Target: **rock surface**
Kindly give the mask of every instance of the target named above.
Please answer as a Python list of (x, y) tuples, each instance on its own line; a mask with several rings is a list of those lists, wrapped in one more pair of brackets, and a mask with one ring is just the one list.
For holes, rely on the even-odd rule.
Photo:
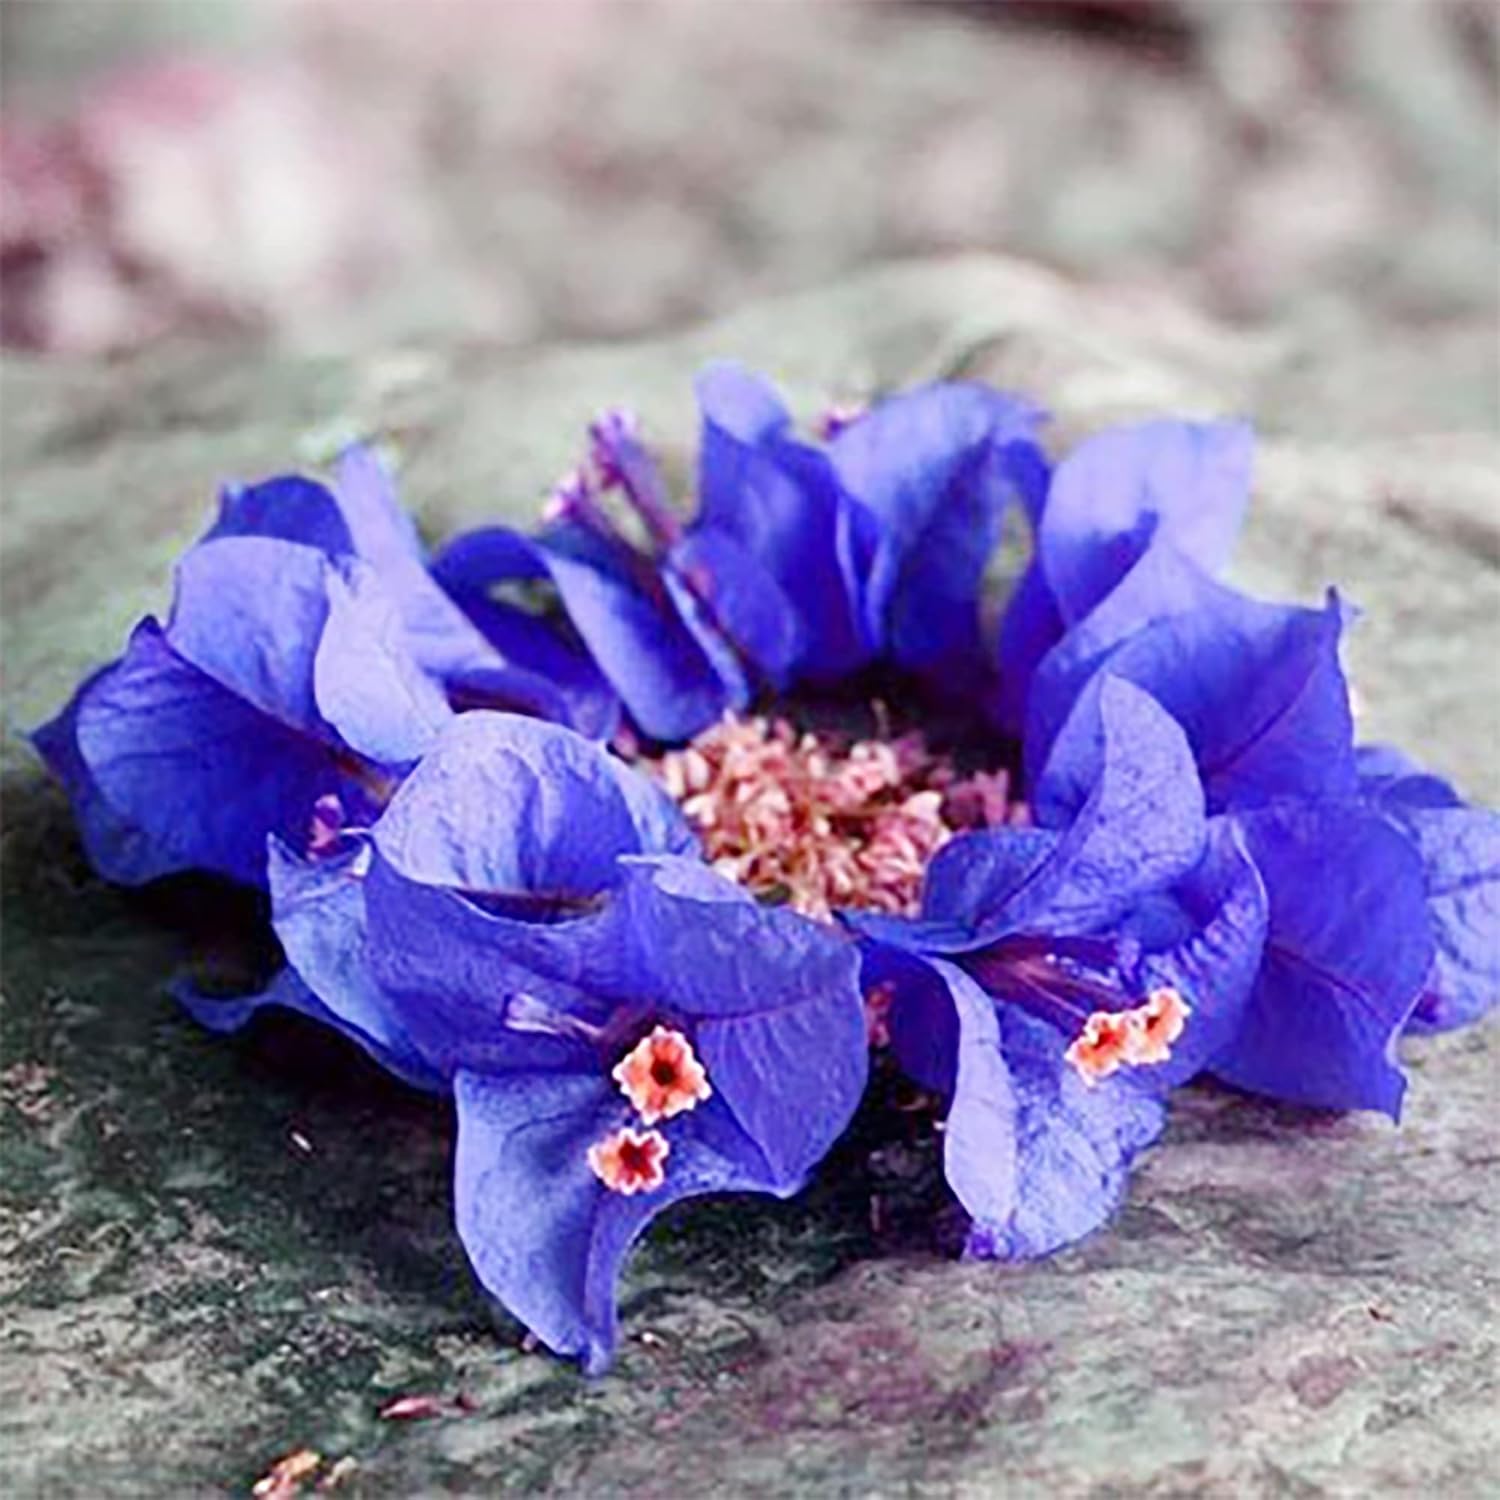
[[(118, 645), (135, 616), (165, 604), (172, 556), (200, 527), (218, 480), (317, 461), (353, 431), (379, 430), (400, 449), (405, 494), (435, 535), (489, 514), (523, 518), (574, 453), (582, 420), (606, 400), (631, 399), (681, 457), (692, 439), (689, 376), (703, 357), (735, 354), (784, 380), (802, 407), (945, 372), (1027, 388), (1057, 413), (1060, 438), (1149, 410), (1245, 411), (1266, 430), (1240, 578), (1260, 590), (1310, 600), (1335, 579), (1366, 612), (1350, 651), (1367, 736), (1396, 738), (1480, 799), (1500, 800), (1494, 660), (1500, 644), (1500, 532), (1492, 353), (1478, 337), (1369, 357), (1228, 330), (1162, 298), (1075, 284), (1018, 262), (973, 259), (891, 268), (647, 344), (504, 351), (485, 346), (401, 346), (345, 362), (162, 349), (106, 368), (9, 362), (4, 370), (5, 636), (4, 1004), (0, 1045), (0, 1488), (15, 1496), (242, 1492), (281, 1455), (304, 1447), (356, 1461), (340, 1492), (642, 1494), (1488, 1494), (1500, 1483), (1497, 1224), (1496, 1026), (1408, 1048), (1412, 1085), (1404, 1126), (1269, 1107), (1222, 1092), (1190, 1090), (1112, 1227), (1044, 1265), (960, 1267), (911, 1248), (932, 1173), (923, 1141), (853, 1141), (802, 1202), (694, 1207), (658, 1227), (632, 1265), (625, 1290), (625, 1350), (615, 1375), (591, 1384), (522, 1341), (478, 1296), (449, 1224), (450, 1113), (387, 1082), (334, 1040), (288, 1020), (228, 1043), (197, 1032), (162, 992), (184, 939), (213, 944), (221, 908), (190, 886), (130, 896), (101, 885), (84, 868), (63, 803), (19, 737)], [(392, 1397), (467, 1398), (425, 1421), (380, 1418)]]

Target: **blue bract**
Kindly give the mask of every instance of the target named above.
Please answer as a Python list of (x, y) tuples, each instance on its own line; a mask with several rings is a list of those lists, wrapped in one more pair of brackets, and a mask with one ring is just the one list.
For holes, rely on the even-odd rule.
[[(834, 682), (883, 659), (940, 687), (962, 675), (991, 670), (980, 627), (980, 586), (1008, 504), (1034, 502), (1045, 483), (1046, 462), (1037, 440), (1039, 414), (1028, 404), (975, 385), (934, 385), (893, 399), (851, 420), (823, 446), (795, 437), (790, 416), (771, 386), (734, 365), (715, 365), (697, 383), (703, 418), (696, 519), (684, 523), (669, 506), (664, 481), (628, 413), (609, 412), (592, 427), (591, 465), (565, 480), (552, 499), (552, 524), (534, 541), (502, 527), (461, 535), (439, 554), (435, 571), (448, 589), (476, 615), (493, 606), (496, 586), (545, 578), (556, 590), (563, 612), (646, 736), (663, 742), (686, 739), (749, 703), (758, 690)], [(619, 491), (645, 531), (646, 547), (633, 546), (600, 502), (607, 491)]]
[[(710, 1192), (795, 1193), (853, 1117), (873, 1047), (942, 1113), (942, 1161), (975, 1257), (1025, 1259), (1054, 1252), (1102, 1225), (1125, 1191), (1132, 1160), (1160, 1137), (1174, 1090), (1201, 1075), (1305, 1106), (1400, 1112), (1402, 1035), (1475, 1022), (1500, 996), (1500, 820), (1388, 747), (1359, 747), (1339, 647), (1353, 614), (1331, 589), (1320, 606), (1263, 603), (1220, 581), (1250, 496), (1251, 438), (1240, 422), (1149, 421), (1091, 436), (1052, 467), (1037, 407), (975, 384), (938, 384), (830, 415), (812, 437), (765, 380), (729, 363), (702, 372), (695, 514), (681, 515), (634, 417), (607, 411), (590, 426), (586, 461), (554, 490), (538, 534), (489, 526), (449, 540), (430, 567), (371, 450), (350, 450), (331, 489), (294, 477), (225, 493), (218, 522), (180, 561), (167, 623), (142, 622), (121, 659), (94, 675), (36, 741), (72, 795), (88, 853), (102, 874), (131, 883), (194, 867), (266, 884), (286, 965), (259, 995), (221, 1001), (178, 987), (193, 1015), (224, 1032), (278, 1006), (335, 1027), (401, 1079), (457, 1101), (457, 1228), (482, 1284), (553, 1349), (602, 1370), (616, 1348), (616, 1283), (628, 1249), (662, 1208)], [(868, 738), (745, 713), (823, 698), (870, 703)], [(1007, 519), (1025, 521), (1033, 551), (992, 632), (988, 596)]]
[(615, 715), (612, 696), (588, 665), (574, 675), (543, 672), (500, 653), (445, 596), (425, 571), (417, 538), (372, 450), (356, 447), (344, 454), (334, 489), (294, 476), (224, 491), (216, 523), (178, 562), (173, 605), (164, 626), (150, 617), (138, 624), (122, 658), (90, 678), (60, 715), (36, 734), (38, 749), (71, 793), (91, 860), (110, 879), (133, 884), (194, 867), (264, 884), (267, 833), (299, 846), (307, 839), (320, 798), (333, 798), (346, 816), (365, 822), (460, 704), (497, 703), (607, 732)]
[(692, 856), (693, 840), (672, 803), (650, 783), (570, 731), (516, 716), (478, 712), (452, 722), (367, 836), (321, 863), (275, 852), (274, 920), (295, 977), (278, 979), (262, 996), (226, 1007), (192, 996), (193, 1010), (212, 1024), (239, 1025), (260, 1005), (286, 1005), (335, 1024), (387, 1065), (416, 1082), (453, 1089), (460, 1123), (454, 1188), (459, 1231), (483, 1284), (552, 1348), (602, 1369), (615, 1347), (615, 1286), (622, 1258), (653, 1216), (683, 1198), (721, 1190), (792, 1194), (846, 1125), (865, 1086), (866, 1053), (856, 951), (831, 928), (758, 904)]
[(1205, 1067), (1239, 1028), (1266, 932), (1266, 896), (1255, 866), (1229, 830), (1210, 832), (1186, 737), (1154, 700), (1118, 678), (1104, 684), (1088, 794), (1071, 825), (1059, 831), (1003, 828), (958, 836), (929, 867), (919, 919), (847, 917), (868, 938), (865, 981), (891, 990), (890, 1031), (897, 1056), (916, 1079), (952, 1097), (944, 1148), (949, 1181), (976, 1223), (970, 1249), (983, 1255), (1032, 1256), (1054, 1250), (1100, 1223), (1119, 1198), (1131, 1158), (1161, 1130), (1161, 1094)]

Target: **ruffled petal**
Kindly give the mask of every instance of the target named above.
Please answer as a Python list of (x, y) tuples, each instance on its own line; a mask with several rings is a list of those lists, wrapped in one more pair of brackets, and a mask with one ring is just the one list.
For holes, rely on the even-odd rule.
[(1064, 620), (1071, 624), (1084, 617), (1114, 588), (1154, 542), (1164, 539), (1210, 574), (1227, 561), (1239, 533), (1248, 501), (1253, 437), (1247, 423), (1223, 421), (1206, 423), (1160, 420), (1109, 430), (1082, 443), (1057, 467), (1041, 518), (1037, 550), (1047, 582)]
[(381, 857), (408, 880), (476, 892), (575, 897), (593, 896), (615, 882), (617, 856), (645, 852), (679, 852), (696, 844), (676, 807), (661, 789), (592, 742), (558, 726), (515, 715), (475, 712), (455, 717), (392, 801), (373, 833)]
[(136, 628), (123, 659), (87, 683), (72, 711), (77, 762), (87, 773), (87, 796), (78, 806), (89, 850), (107, 854), (101, 872), (134, 883), (174, 871), (201, 868), (255, 884), (264, 884), (267, 833), (295, 842), (302, 839), (319, 795), (347, 790), (356, 799), (328, 746), (263, 713), (174, 652), (157, 624), (149, 619)]
[[(1157, 699), (1188, 734), (1211, 811), (1260, 807), (1284, 798), (1345, 799), (1358, 795), (1347, 685), (1337, 655), (1345, 611), (1333, 593), (1322, 610), (1270, 606), (1220, 590), (1208, 605), (1158, 621), (1125, 641), (1106, 658), (1105, 672), (1133, 682)], [(1076, 796), (1077, 778), (1065, 773), (1075, 751), (1066, 724), (1052, 747), (1034, 799), (1038, 819), (1050, 820)], [(1083, 690), (1068, 722), (1075, 736), (1089, 724), (1088, 697), (1098, 686)], [(1057, 796), (1059, 782), (1068, 790)]]
[(867, 1079), (867, 1054), (856, 945), (838, 930), (785, 910), (763, 907), (695, 860), (667, 859), (624, 861), (625, 883), (613, 904), (616, 972), (609, 981), (621, 1000), (654, 1001), (670, 1014), (690, 1018), (714, 1088), (759, 1148), (779, 1183), (799, 1178), (824, 1155), (851, 1118)]
[(1068, 780), (1069, 794), (1054, 801), (1083, 801), (1069, 827), (1048, 846), (1045, 831), (996, 829), (955, 838), (936, 856), (929, 870), (923, 916), (969, 921), (973, 948), (1022, 929), (1061, 933), (1098, 930), (1120, 916), (1145, 895), (1171, 885), (1199, 862), (1205, 839), (1203, 799), (1187, 741), (1178, 725), (1150, 696), (1123, 680), (1106, 675), (1086, 708), (1092, 720), (1069, 736), (1066, 758), (1049, 766), (1046, 780)]
[(1075, 1242), (1102, 1225), (1122, 1200), (1135, 1156), (1158, 1138), (1165, 1124), (1164, 1103), (1121, 1074), (1089, 1088), (1066, 1061), (1056, 1032), (1002, 1000), (997, 1012), (1000, 1048), (1006, 1061), (1015, 1109), (1015, 1207), (1005, 1219), (975, 1220), (965, 1250), (971, 1258), (1018, 1260), (1044, 1256)]
[(412, 1086), (438, 1092), (447, 1087), (444, 1076), (426, 1064), (402, 1026), (399, 1016), (371, 975), (365, 956), (366, 923), (362, 873), (370, 851), (361, 843), (332, 856), (306, 861), (273, 839), (268, 852), (274, 926), (288, 962), (260, 994), (230, 1000), (210, 998), (182, 981), (173, 987), (173, 993), (198, 1022), (217, 1032), (237, 1031), (264, 1007), (278, 1007), (299, 1012), (348, 1036), (382, 1066)]
[(714, 1100), (672, 1128), (661, 1187), (627, 1196), (607, 1190), (588, 1167), (587, 1149), (630, 1120), (617, 1089), (602, 1074), (481, 1074), (462, 1071), (454, 1079), (459, 1128), (455, 1162), (456, 1220), (462, 1241), (483, 1285), (556, 1353), (579, 1357), (588, 1373), (601, 1373), (612, 1360), (618, 1338), (616, 1284), (626, 1253), (656, 1215), (683, 1199), (710, 1193), (755, 1190), (786, 1196), (793, 1185), (768, 1185), (752, 1144)]
[(1247, 847), (1270, 897), (1266, 949), (1258, 979), (1238, 1031), (1213, 1062), (1213, 1072), (1237, 1086), (1302, 1104), (1338, 1109), (1379, 1109), (1397, 1118), (1405, 1083), (1393, 1057), (1394, 1042), (1415, 1005), (1434, 958), (1421, 860), (1405, 838), (1384, 820), (1353, 805), (1292, 805), (1252, 813), (1241, 820)]

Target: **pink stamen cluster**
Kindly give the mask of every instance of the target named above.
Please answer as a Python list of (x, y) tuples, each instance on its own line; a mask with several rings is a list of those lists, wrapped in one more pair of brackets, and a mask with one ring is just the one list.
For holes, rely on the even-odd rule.
[(713, 867), (757, 892), (784, 892), (791, 907), (808, 915), (825, 919), (838, 906), (908, 914), (916, 909), (927, 863), (957, 829), (1002, 822), (1009, 814), (1003, 773), (962, 779), (948, 758), (932, 751), (915, 731), (891, 740), (862, 740), (849, 744), (794, 729), (786, 720), (729, 716), (681, 750), (667, 753), (654, 766), (657, 775), (698, 831)]

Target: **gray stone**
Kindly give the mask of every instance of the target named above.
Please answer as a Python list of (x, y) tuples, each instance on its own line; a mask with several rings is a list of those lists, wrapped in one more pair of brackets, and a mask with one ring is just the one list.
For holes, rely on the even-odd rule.
[[(1500, 442), (1473, 378), (1491, 368), (1477, 338), (1378, 356), (1379, 382), (1351, 389), (1358, 347), (1234, 332), (1161, 297), (1074, 284), (1023, 263), (973, 259), (890, 268), (648, 344), (513, 351), (408, 345), (346, 361), (163, 350), (104, 368), (8, 362), (4, 371), (5, 635), (4, 1013), (0, 1015), (0, 1490), (21, 1496), (241, 1491), (279, 1455), (303, 1447), (356, 1460), (349, 1493), (805, 1494), (1489, 1494), (1500, 1484), (1494, 1026), (1407, 1048), (1413, 1083), (1403, 1127), (1271, 1107), (1214, 1090), (1189, 1090), (1111, 1227), (1046, 1264), (960, 1267), (918, 1249), (933, 1198), (932, 1138), (846, 1147), (802, 1202), (692, 1205), (653, 1231), (625, 1280), (625, 1347), (616, 1373), (590, 1384), (492, 1318), (467, 1272), (449, 1220), (450, 1111), (398, 1088), (315, 1028), (272, 1022), (227, 1043), (196, 1031), (162, 992), (187, 929), (200, 949), (224, 943), (222, 907), (190, 886), (134, 895), (104, 887), (84, 867), (62, 802), (19, 737), (118, 645), (134, 617), (165, 605), (171, 559), (202, 525), (216, 481), (318, 460), (351, 431), (378, 430), (399, 447), (406, 495), (435, 534), (490, 515), (523, 519), (574, 453), (581, 421), (606, 400), (632, 399), (681, 462), (691, 441), (690, 374), (704, 357), (736, 354), (784, 380), (801, 406), (952, 372), (1027, 388), (1056, 412), (1060, 440), (1123, 416), (1162, 410), (1249, 412), (1265, 424), (1256, 509), (1237, 569), (1257, 589), (1309, 600), (1335, 580), (1366, 610), (1350, 659), (1368, 733), (1395, 737), (1477, 797), (1500, 800), (1494, 660), (1500, 644)], [(465, 1394), (470, 1410), (403, 1424), (377, 1415), (392, 1396)]]

